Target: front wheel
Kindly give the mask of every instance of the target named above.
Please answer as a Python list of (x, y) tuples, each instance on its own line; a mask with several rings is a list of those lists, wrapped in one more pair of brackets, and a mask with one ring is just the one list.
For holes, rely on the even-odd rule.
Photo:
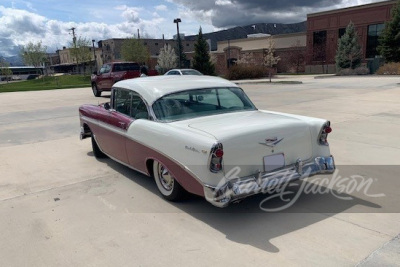
[(153, 167), (153, 173), (156, 184), (158, 189), (164, 198), (170, 201), (179, 201), (184, 197), (186, 192), (183, 188), (176, 180), (166, 167), (159, 162), (154, 160)]
[(100, 158), (105, 158), (107, 157), (106, 154), (103, 153), (99, 147), (94, 137), (93, 133), (92, 132), (91, 140), (93, 153), (95, 157), (99, 159)]
[(98, 90), (96, 83), (93, 83), (92, 86), (92, 90), (95, 97), (100, 97), (101, 95), (101, 91)]

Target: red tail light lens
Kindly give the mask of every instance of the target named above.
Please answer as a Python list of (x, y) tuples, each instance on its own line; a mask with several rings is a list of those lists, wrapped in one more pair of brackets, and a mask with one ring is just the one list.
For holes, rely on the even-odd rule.
[(224, 152), (223, 151), (223, 147), (221, 143), (217, 143), (219, 144), (214, 145), (212, 149), (211, 150), (209, 164), (210, 171), (216, 173), (222, 170), (223, 168), (223, 164), (222, 166)]
[(324, 132), (328, 134), (332, 132), (332, 128), (329, 126), (328, 126), (324, 128)]
[(217, 149), (215, 152), (215, 156), (219, 158), (222, 158), (224, 153), (222, 149)]

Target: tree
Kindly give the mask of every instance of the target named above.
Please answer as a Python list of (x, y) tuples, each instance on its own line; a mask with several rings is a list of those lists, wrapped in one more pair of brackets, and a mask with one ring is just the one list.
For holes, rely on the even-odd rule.
[(177, 65), (177, 57), (174, 48), (173, 49), (171, 45), (165, 44), (163, 48), (160, 49), (159, 57), (157, 62), (163, 73), (164, 73), (168, 70), (176, 67)]
[(268, 67), (269, 78), (270, 82), (271, 82), (273, 67), (280, 61), (280, 57), (279, 56), (275, 56), (275, 43), (272, 36), (268, 40), (268, 45), (267, 52), (264, 56), (264, 65)]
[(176, 65), (181, 68), (186, 66), (187, 59), (185, 54), (184, 51), (181, 38), (180, 39), (180, 35), (177, 35), (177, 47), (176, 52), (178, 64)]
[(43, 64), (46, 60), (46, 53), (47, 47), (42, 45), (42, 43), (40, 40), (37, 44), (30, 42), (25, 46), (21, 47), (20, 51), (20, 55), (26, 65), (30, 65), (36, 67), (42, 66)]
[(384, 57), (386, 61), (391, 62), (400, 62), (400, 0), (399, 0), (396, 6), (392, 10), (392, 19), (385, 24), (385, 27), (379, 39), (379, 46), (376, 48), (380, 55)]
[(208, 44), (204, 38), (202, 33), (202, 29), (200, 26), (198, 37), (196, 42), (194, 46), (195, 46), (195, 51), (193, 59), (193, 68), (197, 70), (206, 75), (215, 75), (215, 67), (213, 63), (211, 61)]
[(0, 72), (2, 76), (5, 76), (5, 80), (8, 82), (13, 74), (12, 70), (8, 67), (10, 67), (10, 64), (7, 62), (1, 59), (0, 62)]
[(296, 74), (298, 74), (300, 70), (300, 67), (304, 64), (305, 56), (305, 51), (299, 40), (297, 40), (296, 43), (292, 44), (291, 48), (287, 53), (286, 59), (291, 69), (295, 70)]
[(121, 50), (121, 55), (124, 61), (131, 61), (140, 63), (147, 63), (150, 57), (149, 52), (145, 45), (143, 44), (141, 40), (134, 37), (130, 38), (125, 39), (122, 45)]
[(76, 43), (72, 42), (70, 44), (71, 54), (74, 59), (78, 65), (82, 63), (88, 62), (92, 60), (92, 56), (90, 48), (91, 42), (90, 40), (85, 38), (80, 37), (74, 42)]
[(362, 49), (359, 43), (359, 38), (354, 26), (353, 22), (350, 21), (343, 36), (338, 40), (338, 49), (335, 56), (336, 66), (337, 70), (348, 68), (354, 69), (360, 66), (362, 61)]

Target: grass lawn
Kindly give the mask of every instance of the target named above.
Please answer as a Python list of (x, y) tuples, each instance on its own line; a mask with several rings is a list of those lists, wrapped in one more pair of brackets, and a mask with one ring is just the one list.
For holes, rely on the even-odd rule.
[(59, 89), (73, 88), (90, 87), (90, 76), (76, 75), (64, 75), (62, 76), (47, 76), (43, 78), (39, 78), (37, 79), (17, 82), (13, 82), (0, 84), (0, 93), (5, 92), (28, 91), (46, 90)]

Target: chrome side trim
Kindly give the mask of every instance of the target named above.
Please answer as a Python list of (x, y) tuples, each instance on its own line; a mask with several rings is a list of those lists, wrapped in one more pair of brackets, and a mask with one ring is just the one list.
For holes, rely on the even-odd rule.
[(328, 174), (333, 173), (335, 169), (335, 165), (333, 156), (328, 157), (317, 157), (310, 161), (304, 163), (300, 160), (297, 160), (295, 164), (290, 165), (285, 168), (276, 171), (265, 173), (260, 172), (250, 176), (229, 180), (225, 183), (216, 187), (208, 185), (204, 185), (204, 193), (206, 200), (215, 206), (220, 207), (226, 207), (232, 202), (252, 195), (264, 192), (269, 189), (280, 185), (286, 183), (319, 174)]

